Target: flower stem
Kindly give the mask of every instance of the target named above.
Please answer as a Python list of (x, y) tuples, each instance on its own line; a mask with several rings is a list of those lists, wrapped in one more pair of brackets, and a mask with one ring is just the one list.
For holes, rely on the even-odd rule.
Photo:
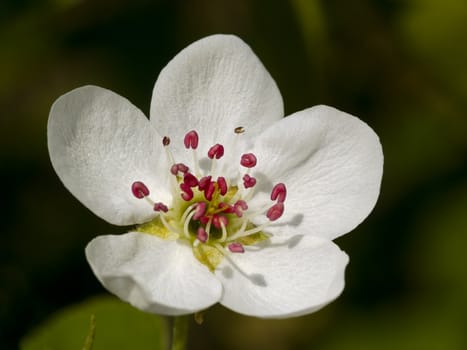
[(171, 344), (172, 342), (171, 350), (183, 350), (186, 348), (188, 332), (188, 326), (189, 316), (185, 315), (186, 316), (180, 316), (174, 317), (173, 322), (172, 335), (172, 339)]

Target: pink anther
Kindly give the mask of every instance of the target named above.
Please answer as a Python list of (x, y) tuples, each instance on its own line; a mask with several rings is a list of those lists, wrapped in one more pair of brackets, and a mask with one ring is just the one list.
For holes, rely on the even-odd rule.
[(192, 148), (192, 149), (196, 149), (198, 146), (198, 142), (199, 138), (197, 132), (194, 130), (192, 130), (185, 135), (184, 140), (184, 144), (187, 149)]
[(131, 189), (134, 196), (139, 199), (143, 198), (149, 195), (150, 193), (149, 189), (147, 187), (143, 182), (137, 181), (132, 184)]
[(168, 212), (168, 208), (165, 204), (158, 202), (160, 203), (155, 203), (153, 209), (153, 210), (157, 212), (161, 211), (164, 212)]
[(279, 203), (283, 203), (285, 201), (287, 192), (286, 189), (285, 184), (281, 183), (277, 184), (276, 184), (272, 190), (271, 195), (271, 200), (275, 201), (277, 198), (277, 200)]
[(243, 183), (245, 188), (250, 188), (256, 185), (256, 179), (247, 174), (246, 173), (243, 177)]
[(246, 201), (242, 200), (238, 200), (234, 205), (236, 206), (234, 207), (239, 207), (243, 210), (247, 210), (248, 208), (248, 203), (247, 205)]
[(207, 187), (204, 191), (205, 198), (209, 201), (211, 201), (212, 200), (215, 189), (215, 183), (211, 181)]
[(173, 164), (170, 169), (170, 171), (173, 175), (177, 175), (178, 173), (178, 164)]
[(198, 186), (198, 180), (194, 175), (190, 173), (186, 173), (184, 176), (184, 183), (191, 187), (195, 187)]
[(201, 223), (206, 225), (207, 224), (208, 224), (211, 219), (211, 217), (206, 216), (202, 216), (199, 220)]
[(228, 245), (228, 247), (229, 251), (233, 253), (243, 253), (245, 252), (244, 248), (242, 244), (237, 242), (235, 242)]
[(164, 136), (162, 141), (163, 145), (164, 146), (168, 146), (170, 143), (170, 138), (168, 136)]
[(180, 187), (183, 192), (181, 194), (182, 199), (183, 199), (186, 201), (190, 201), (194, 196), (193, 192), (191, 188), (188, 184), (184, 183), (182, 183), (181, 182)]
[(242, 154), (240, 164), (245, 167), (248, 168), (253, 168), (257, 163), (257, 159), (255, 155), (251, 153)]
[(266, 215), (270, 221), (274, 221), (280, 218), (282, 215), (284, 211), (284, 204), (281, 202), (279, 202), (274, 205), (268, 210)]
[(221, 195), (225, 195), (226, 194), (228, 189), (226, 181), (224, 177), (218, 177), (217, 182), (217, 183), (219, 187), (220, 193)]
[(247, 210), (248, 208), (248, 207), (247, 203), (243, 200), (239, 200), (234, 204), (233, 209), (233, 210), (237, 216), (238, 217), (242, 217), (243, 215), (243, 211)]
[(189, 169), (187, 166), (182, 163), (178, 163), (173, 165), (172, 164), (170, 171), (173, 175), (177, 175), (179, 173), (177, 172), (187, 173)]
[(198, 202), (196, 206), (195, 213), (193, 216), (193, 219), (196, 220), (200, 219), (205, 213), (206, 211), (206, 203), (204, 202)]
[(238, 200), (235, 204), (235, 206), (237, 206), (241, 207), (244, 211), (248, 209), (248, 203), (247, 205), (246, 201), (242, 200)]
[(218, 206), (218, 208), (222, 210), (222, 213), (234, 213), (234, 208), (228, 204), (224, 202), (220, 202)]
[(224, 154), (224, 147), (220, 144), (216, 144), (210, 148), (208, 152), (208, 156), (211, 160), (212, 159), (215, 157), (216, 159), (220, 159)]
[(200, 191), (204, 191), (208, 187), (211, 182), (211, 176), (204, 176), (206, 177), (202, 177), (199, 181), (199, 185), (198, 187)]
[(200, 242), (205, 243), (208, 239), (208, 235), (204, 228), (203, 227), (199, 227), (197, 231), (197, 238)]
[(225, 228), (228, 224), (228, 218), (222, 215), (213, 215), (212, 222), (215, 228), (220, 229), (221, 229), (223, 225)]
[(178, 170), (183, 173), (187, 173), (189, 171), (189, 167), (182, 163), (178, 163), (177, 166), (178, 164)]

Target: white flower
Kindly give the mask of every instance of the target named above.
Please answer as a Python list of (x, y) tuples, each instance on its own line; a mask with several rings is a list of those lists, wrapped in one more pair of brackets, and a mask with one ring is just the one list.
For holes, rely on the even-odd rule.
[(218, 302), (239, 313), (266, 318), (278, 318), (303, 315), (317, 310), (337, 297), (344, 288), (344, 271), (349, 258), (331, 241), (356, 227), (371, 211), (378, 197), (382, 173), (383, 155), (377, 135), (360, 119), (326, 106), (317, 106), (283, 118), (283, 103), (276, 84), (248, 46), (235, 36), (215, 35), (197, 41), (178, 54), (162, 71), (154, 87), (149, 120), (126, 99), (108, 90), (93, 86), (80, 87), (62, 96), (52, 106), (48, 124), (48, 145), (53, 166), (66, 187), (87, 207), (104, 220), (116, 225), (137, 225), (129, 234), (98, 236), (86, 247), (86, 256), (96, 276), (108, 290), (140, 309), (158, 314), (175, 315), (191, 313), (204, 309)]

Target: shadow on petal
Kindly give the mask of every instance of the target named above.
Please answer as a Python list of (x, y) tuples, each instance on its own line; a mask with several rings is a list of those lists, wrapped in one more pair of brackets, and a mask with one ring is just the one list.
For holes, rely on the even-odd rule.
[(212, 160), (206, 157), (202, 157), (204, 158), (199, 159), (199, 167), (205, 174), (209, 174), (210, 172)]
[[(291, 237), (280, 242), (274, 242), (274, 243), (269, 240), (258, 243), (255, 248), (258, 248), (258, 250), (268, 248), (274, 248), (283, 246), (287, 246), (290, 249), (294, 248), (298, 245), (299, 245), (305, 235), (301, 234), (299, 234)], [(249, 247), (249, 250), (253, 250), (253, 247)]]
[(292, 236), (288, 241), (288, 248), (291, 249), (295, 247), (300, 243), (304, 236), (305, 235), (294, 235), (296, 236)]
[(273, 226), (275, 227), (292, 226), (297, 227), (302, 224), (304, 217), (304, 215), (300, 213), (301, 214), (296, 214), (290, 219), (286, 221), (282, 222), (282, 221), (276, 223), (275, 222)]
[(229, 257), (230, 266), (224, 266), (221, 271), (221, 272), (224, 278), (231, 279), (234, 277), (234, 269), (243, 276), (247, 279), (253, 284), (262, 287), (267, 287), (267, 283), (265, 278), (264, 275), (256, 273), (250, 274), (248, 274), (244, 271), (236, 264)]
[(261, 172), (255, 171), (254, 173), (254, 177), (255, 177), (257, 181), (257, 185), (255, 187), (255, 191), (258, 192), (268, 193), (268, 196), (273, 187), (273, 184), (269, 177), (265, 174)]
[(252, 282), (254, 284), (261, 287), (267, 287), (267, 283), (263, 275), (261, 274), (253, 274), (249, 276), (249, 278)]

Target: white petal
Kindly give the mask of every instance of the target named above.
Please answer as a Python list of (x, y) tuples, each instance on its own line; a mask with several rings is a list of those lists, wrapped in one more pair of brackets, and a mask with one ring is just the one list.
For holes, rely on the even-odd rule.
[(257, 247), (247, 247), (245, 253), (230, 254), (230, 262), (226, 259), (215, 273), (224, 285), (224, 293), (220, 303), (238, 313), (265, 318), (282, 318), (303, 315), (316, 311), (336, 298), (342, 291), (344, 287), (344, 273), (349, 257), (337, 247), (333, 242), (317, 237), (297, 235), (282, 243), (276, 243), (257, 250)]
[(308, 234), (333, 239), (346, 233), (354, 228), (371, 212), (379, 195), (383, 166), (383, 157), (381, 145), (377, 136), (369, 126), (357, 118), (328, 106), (317, 106), (294, 114), (276, 123), (257, 138), (255, 149), (258, 158), (258, 165), (255, 169), (258, 177), (265, 181), (257, 181), (260, 185), (256, 190), (255, 200), (257, 204), (272, 203), (269, 198), (271, 186), (282, 181), (287, 187), (287, 196), (284, 215), (267, 229), (274, 234)]
[(168, 315), (177, 315), (193, 313), (206, 308), (219, 301), (222, 291), (222, 285), (211, 272), (194, 258), (191, 248), (178, 241), (164, 240), (148, 234), (131, 232), (123, 235), (113, 236), (99, 236), (90, 242), (86, 248), (86, 257), (97, 277), (106, 288), (123, 300), (146, 312)]
[[(274, 81), (251, 49), (239, 38), (229, 35), (213, 35), (195, 42), (180, 52), (161, 72), (155, 85), (152, 98), (150, 119), (161, 134), (169, 136), (177, 147), (183, 146), (183, 138), (187, 131), (194, 129), (200, 134), (200, 154), (205, 155), (209, 147), (217, 143), (223, 144), (226, 149), (226, 157), (232, 150), (232, 141), (235, 127), (243, 126), (246, 130), (243, 138), (256, 135), (273, 122), (283, 117), (283, 105), (280, 93)], [(183, 153), (175, 148), (175, 154), (185, 161)]]
[(113, 224), (124, 225), (145, 222), (154, 215), (152, 208), (145, 200), (137, 199), (132, 195), (131, 186), (134, 181), (142, 181), (147, 185), (154, 200), (162, 202), (172, 200), (167, 190), (168, 173), (166, 159), (162, 149), (161, 139), (142, 112), (124, 98), (108, 90), (93, 86), (86, 86), (74, 90), (60, 97), (52, 106), (48, 123), (48, 144), (50, 157), (54, 168), (60, 178), (73, 195), (97, 215)]

